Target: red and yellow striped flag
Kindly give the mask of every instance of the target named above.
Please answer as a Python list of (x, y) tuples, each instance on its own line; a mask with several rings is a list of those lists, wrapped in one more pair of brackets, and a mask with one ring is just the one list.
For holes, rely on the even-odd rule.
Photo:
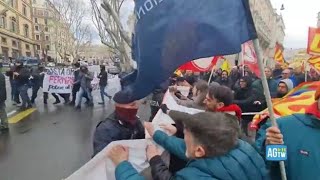
[(275, 53), (274, 58), (277, 63), (281, 64), (281, 65), (285, 63), (285, 60), (283, 54), (283, 48), (279, 45), (281, 44), (276, 43)]
[[(305, 110), (311, 105), (315, 102), (315, 93), (318, 88), (320, 85), (320, 81), (316, 81), (314, 82), (309, 82), (303, 83), (298, 86), (289, 92), (286, 96), (282, 98), (272, 99), (273, 105), (274, 114), (276, 118), (278, 118), (284, 116), (291, 115), (295, 113), (305, 113)], [(256, 130), (260, 128), (261, 123), (263, 123), (263, 121), (269, 117), (268, 109), (266, 109), (259, 114), (255, 116), (254, 117), (250, 125), (250, 128)]]
[(314, 56), (310, 58), (309, 58), (308, 62), (310, 65), (311, 66), (314, 68), (315, 68), (316, 71), (320, 72), (320, 56)]

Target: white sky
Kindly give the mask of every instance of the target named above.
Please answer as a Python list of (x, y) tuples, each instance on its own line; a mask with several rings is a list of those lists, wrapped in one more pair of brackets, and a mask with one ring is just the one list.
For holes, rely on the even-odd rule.
[(320, 10), (320, 0), (271, 0), (274, 8), (278, 9), (278, 14), (280, 11), (281, 5), (284, 4), (285, 10), (281, 11), (286, 27), (285, 32), (286, 34), (284, 44), (285, 48), (306, 48), (307, 46), (308, 31), (308, 27), (316, 27), (317, 23), (317, 15)]

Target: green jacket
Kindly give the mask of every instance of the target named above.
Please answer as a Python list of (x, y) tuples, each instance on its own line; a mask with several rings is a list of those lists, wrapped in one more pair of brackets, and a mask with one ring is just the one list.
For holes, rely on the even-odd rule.
[[(277, 81), (271, 78), (267, 80), (269, 88), (270, 93), (272, 97), (276, 97), (277, 93), (277, 89), (278, 85)], [(256, 92), (261, 92), (262, 94), (263, 95), (264, 95), (264, 91), (261, 79), (258, 79), (252, 83), (252, 87), (258, 91)]]
[[(287, 147), (287, 155), (288, 159), (285, 162), (286, 171), (288, 180), (320, 180), (320, 120), (314, 116), (306, 114), (294, 114), (294, 115), (283, 117), (277, 120), (278, 125), (284, 137), (284, 142)], [(257, 135), (256, 146), (260, 149), (261, 153), (265, 154), (265, 147), (266, 129), (270, 127), (270, 123), (268, 123), (262, 126)], [(272, 179), (276, 180), (281, 179), (279, 167), (279, 162), (267, 162), (270, 167)]]
[[(264, 180), (269, 179), (267, 171), (263, 159), (253, 147), (247, 143), (239, 139), (239, 143), (238, 147), (228, 153), (227, 155), (214, 158), (207, 158), (192, 160), (190, 160), (185, 168), (177, 172), (172, 178), (178, 180), (248, 180)], [(163, 147), (168, 151), (183, 160), (187, 160), (185, 154), (186, 150), (186, 146), (183, 139), (180, 139), (173, 136), (167, 136), (164, 132), (160, 131), (156, 131), (153, 137), (156, 143), (157, 143)], [(131, 164), (127, 162), (124, 162), (117, 166), (116, 171), (116, 180), (143, 180), (144, 178), (138, 174), (138, 172), (133, 168)]]

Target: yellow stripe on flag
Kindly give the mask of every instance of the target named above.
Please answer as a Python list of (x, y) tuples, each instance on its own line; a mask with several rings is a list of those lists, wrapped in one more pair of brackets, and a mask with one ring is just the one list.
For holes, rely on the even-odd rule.
[(8, 122), (11, 124), (13, 124), (17, 123), (22, 120), (29, 116), (30, 115), (35, 111), (37, 110), (34, 108), (30, 108), (32, 109), (29, 109), (19, 113), (16, 115), (10, 118), (9, 118)]

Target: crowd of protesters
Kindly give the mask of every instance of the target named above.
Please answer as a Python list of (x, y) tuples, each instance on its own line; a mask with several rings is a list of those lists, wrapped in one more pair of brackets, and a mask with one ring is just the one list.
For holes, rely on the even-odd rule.
[[(19, 111), (24, 111), (35, 106), (35, 105), (39, 90), (43, 87), (43, 83), (47, 68), (42, 63), (37, 66), (25, 66), (22, 61), (17, 60), (11, 65), (9, 70), (4, 73), (9, 79), (11, 90), (9, 97), (15, 106), (19, 107)], [(53, 93), (43, 92), (43, 104), (48, 105), (49, 93), (55, 98), (54, 105), (61, 103), (60, 97), (64, 99), (64, 104), (74, 106), (76, 110), (81, 110), (82, 100), (84, 97), (86, 100), (85, 104), (89, 107), (94, 106), (92, 92), (93, 88), (91, 83), (94, 77), (94, 73), (88, 70), (88, 64), (78, 61), (71, 67), (57, 67), (60, 68), (72, 68), (74, 71), (74, 80), (72, 89), (72, 93)], [(0, 89), (1, 96), (0, 103), (1, 125), (0, 130), (8, 130), (8, 118), (5, 109), (5, 102), (7, 99), (6, 82), (5, 77), (1, 72), (0, 79), (1, 86)], [(103, 101), (97, 103), (104, 106), (106, 95), (111, 101), (112, 97), (105, 91), (108, 83), (108, 73), (105, 66), (101, 64), (100, 68), (100, 72), (97, 77), (100, 79), (99, 84), (100, 88), (101, 100)], [(31, 96), (29, 96), (28, 90), (31, 89)]]
[[(168, 133), (153, 129), (155, 128), (150, 122), (145, 122), (144, 127), (137, 116), (139, 106), (137, 102), (122, 104), (124, 97), (115, 95), (114, 99), (116, 108), (113, 114), (104, 121), (99, 123), (94, 134), (94, 156), (114, 140), (145, 139), (145, 129), (155, 142), (170, 153), (169, 166), (163, 159), (154, 145), (149, 145), (146, 150), (147, 158), (151, 167), (151, 175), (154, 180), (185, 179), (255, 179), (281, 179), (280, 169), (278, 163), (265, 161), (265, 146), (269, 144), (285, 144), (288, 148), (288, 158), (286, 162), (287, 178), (296, 180), (303, 179), (316, 179), (320, 177), (319, 168), (320, 157), (316, 155), (320, 149), (318, 141), (320, 137), (320, 112), (320, 88), (317, 92), (314, 104), (308, 109), (306, 114), (296, 115), (280, 118), (278, 127), (270, 127), (270, 123), (265, 123), (257, 133), (256, 141), (247, 138), (247, 124), (252, 120), (252, 116), (243, 116), (242, 112), (258, 112), (267, 107), (261, 80), (254, 75), (248, 68), (242, 69), (235, 67), (229, 72), (218, 69), (213, 75), (212, 81), (208, 83), (209, 75), (189, 72), (184, 72), (180, 75), (175, 74), (166, 82), (155, 89), (150, 100), (151, 114), (149, 121), (153, 119), (159, 110), (168, 115), (174, 120), (175, 124), (162, 124), (158, 125)], [(305, 81), (305, 75), (297, 69), (282, 69), (277, 65), (275, 69), (265, 68), (269, 89), (273, 98), (281, 98), (296, 86)], [(146, 179), (143, 175), (139, 174), (128, 161), (129, 153), (128, 147), (118, 145), (111, 148), (108, 152), (108, 157), (116, 164), (115, 179)], [(188, 107), (204, 110), (204, 112), (191, 115), (186, 113), (170, 110), (166, 104), (162, 104), (163, 98), (168, 89), (178, 104)], [(312, 71), (307, 77), (307, 81), (318, 81), (317, 77)], [(178, 90), (182, 85), (190, 89), (187, 95)], [(296, 133), (301, 129), (302, 135), (297, 139)]]

